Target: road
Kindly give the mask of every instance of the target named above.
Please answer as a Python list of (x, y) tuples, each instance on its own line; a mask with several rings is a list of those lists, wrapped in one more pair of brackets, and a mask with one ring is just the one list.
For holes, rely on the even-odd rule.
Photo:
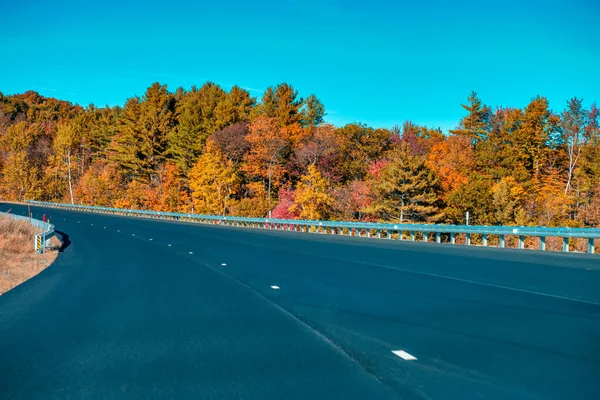
[[(0, 398), (7, 399), (104, 399), (114, 398), (289, 399), (600, 399), (600, 257), (584, 254), (566, 254), (379, 240), (149, 220), (33, 207), (34, 217), (46, 213), (67, 244), (52, 267), (0, 297)], [(26, 215), (26, 207), (0, 203), (0, 209)]]

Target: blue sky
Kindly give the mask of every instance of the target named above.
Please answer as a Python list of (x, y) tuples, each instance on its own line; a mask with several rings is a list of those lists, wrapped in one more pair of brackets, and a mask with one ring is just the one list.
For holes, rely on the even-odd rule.
[(448, 1), (413, 2), (385, 1), (271, 1), (100, 1), (0, 0), (0, 91), (9, 94), (31, 90), (81, 104), (122, 105), (128, 96), (141, 95), (152, 82), (166, 83), (172, 91), (179, 86), (190, 87), (211, 80), (227, 88), (234, 84), (247, 88), (257, 97), (267, 86), (286, 81), (294, 86), (304, 97), (314, 92), (326, 105), (328, 121), (337, 124), (359, 121), (377, 127), (390, 127), (405, 120), (446, 129), (454, 127), (463, 114), (460, 104), (475, 89), (486, 104), (523, 107), (536, 94), (547, 96), (554, 110), (560, 110), (573, 95), (584, 99), (585, 106), (600, 99), (600, 5), (591, 0), (555, 1), (466, 1), (458, 5)]

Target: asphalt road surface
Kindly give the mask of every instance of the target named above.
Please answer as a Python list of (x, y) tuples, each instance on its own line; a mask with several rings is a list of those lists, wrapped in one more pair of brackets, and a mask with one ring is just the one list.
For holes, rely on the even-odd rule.
[[(64, 237), (65, 249), (50, 268), (0, 297), (0, 395), (1, 399), (109, 399), (113, 398), (236, 399), (600, 399), (600, 257), (584, 254), (561, 254), (355, 238), (148, 220), (32, 207), (34, 217), (46, 213)], [(25, 215), (27, 207), (0, 203), (0, 210)]]

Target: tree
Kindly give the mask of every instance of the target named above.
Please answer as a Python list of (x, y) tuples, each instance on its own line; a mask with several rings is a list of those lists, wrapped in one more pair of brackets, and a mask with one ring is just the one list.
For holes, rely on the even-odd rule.
[(250, 145), (246, 139), (246, 136), (249, 131), (247, 122), (238, 122), (214, 133), (210, 138), (217, 144), (227, 159), (237, 166), (244, 158), (250, 149)]
[(55, 151), (60, 158), (66, 170), (69, 192), (69, 196), (71, 204), (74, 204), (73, 186), (73, 180), (72, 176), (73, 168), (77, 169), (77, 161), (74, 159), (81, 144), (81, 137), (79, 132), (69, 123), (63, 123), (58, 125), (58, 127), (54, 143), (54, 147)]
[(333, 198), (329, 195), (326, 181), (315, 167), (311, 164), (308, 168), (308, 173), (304, 175), (298, 184), (294, 196), (294, 204), (289, 210), (298, 213), (299, 218), (311, 220), (320, 220), (327, 219), (331, 212), (331, 208), (333, 204)]
[(298, 92), (291, 86), (286, 83), (282, 83), (274, 87), (268, 87), (262, 98), (262, 101), (257, 110), (259, 114), (269, 118), (274, 118), (280, 127), (300, 122), (302, 118), (300, 111), (303, 104), (303, 99), (298, 97)]
[(468, 104), (463, 104), (461, 105), (469, 114), (461, 120), (457, 129), (449, 131), (453, 134), (458, 135), (464, 135), (472, 139), (473, 143), (479, 140), (483, 140), (487, 137), (489, 130), (489, 121), (491, 113), (491, 109), (482, 103), (482, 102), (478, 97), (476, 92), (472, 91), (468, 98)]
[(278, 219), (294, 219), (298, 217), (298, 214), (294, 202), (295, 192), (289, 188), (279, 190), (279, 200), (276, 206), (272, 211), (271, 217)]
[(567, 149), (568, 159), (567, 179), (565, 187), (565, 193), (569, 192), (574, 171), (581, 156), (582, 148), (585, 143), (585, 126), (587, 117), (586, 112), (582, 105), (582, 100), (573, 97), (568, 103), (567, 107), (561, 115), (561, 120), (560, 125), (563, 135), (563, 139)]
[(321, 102), (313, 93), (305, 99), (304, 105), (301, 110), (302, 117), (301, 122), (302, 126), (311, 127), (315, 127), (321, 125), (324, 121), (324, 117), (326, 114), (324, 105)]
[(134, 179), (149, 182), (151, 177), (164, 162), (167, 148), (167, 134), (172, 130), (174, 122), (174, 98), (167, 90), (166, 86), (155, 83), (147, 89), (142, 100), (134, 98), (128, 100), (122, 115), (120, 128), (112, 143), (112, 155), (111, 159), (127, 172), (129, 180)]
[(390, 221), (435, 222), (441, 217), (437, 204), (438, 200), (436, 194), (437, 182), (431, 170), (426, 166), (424, 157), (412, 155), (407, 145), (403, 145), (398, 149), (389, 153), (389, 161), (375, 172), (370, 174), (369, 181), (374, 200), (367, 210), (379, 218)]
[(168, 155), (175, 163), (180, 168), (187, 173), (200, 156), (206, 140), (206, 132), (203, 131), (202, 116), (200, 109), (200, 96), (196, 87), (192, 87), (191, 91), (182, 93), (176, 107), (176, 116), (177, 122), (168, 135)]
[(336, 130), (336, 134), (339, 138), (340, 148), (339, 162), (337, 166), (342, 181), (345, 182), (353, 180), (363, 180), (366, 175), (368, 167), (371, 163), (381, 158), (385, 152), (391, 149), (392, 145), (392, 136), (389, 130), (385, 129), (374, 129), (362, 124), (349, 124)]
[(124, 195), (122, 176), (117, 165), (108, 163), (104, 160), (95, 160), (80, 181), (76, 188), (75, 195), (82, 204), (111, 207)]
[(295, 146), (291, 161), (295, 169), (292, 173), (301, 175), (305, 174), (309, 165), (317, 166), (319, 170), (329, 180), (336, 180), (339, 178), (336, 174), (335, 168), (340, 154), (340, 138), (336, 134), (334, 126), (326, 124), (316, 127), (310, 131), (310, 135), (306, 137)]
[(494, 212), (495, 222), (496, 222), (502, 225), (510, 225), (514, 224), (517, 217), (517, 213), (521, 210), (520, 203), (524, 194), (524, 188), (512, 177), (508, 177), (502, 179), (492, 187), (492, 203), (494, 207)]
[(266, 183), (267, 189), (267, 198), (270, 206), (273, 185), (278, 186), (284, 172), (282, 166), (285, 160), (284, 156), (289, 152), (289, 140), (283, 136), (284, 132), (278, 127), (276, 119), (264, 117), (257, 117), (249, 126), (249, 134), (245, 137), (250, 146), (250, 150), (245, 159), (244, 171), (262, 180)]
[(160, 183), (157, 189), (159, 193), (158, 203), (158, 207), (154, 209), (159, 211), (176, 212), (191, 212), (191, 201), (182, 171), (173, 163), (168, 163), (159, 171)]
[(512, 136), (513, 143), (518, 158), (517, 162), (520, 162), (534, 179), (538, 179), (541, 172), (545, 171), (549, 166), (549, 162), (551, 153), (556, 150), (560, 143), (556, 135), (558, 131), (558, 117), (551, 112), (547, 99), (538, 96), (531, 101), (525, 109), (520, 121)]
[(8, 198), (21, 201), (26, 200), (34, 200), (39, 198), (42, 193), (42, 188), (40, 187), (39, 172), (38, 168), (31, 164), (26, 151), (20, 150), (9, 155), (4, 165), (2, 181), (2, 190)]
[(215, 110), (216, 125), (218, 129), (222, 129), (230, 125), (238, 123), (247, 122), (249, 118), (256, 101), (247, 91), (237, 86), (233, 86), (229, 93), (217, 103)]
[(471, 140), (469, 137), (461, 135), (454, 135), (444, 140), (442, 140), (433, 145), (427, 157), (426, 165), (435, 172), (440, 179), (441, 191), (440, 195), (444, 200), (454, 190), (458, 188), (459, 186), (468, 182), (468, 177), (475, 167), (474, 153), (473, 149), (470, 145)]
[(338, 218), (345, 221), (354, 220), (362, 221), (363, 215), (370, 205), (372, 201), (372, 197), (369, 185), (363, 181), (351, 181), (344, 185), (334, 189), (332, 195), (334, 199), (334, 206), (333, 214)]
[(465, 224), (465, 218), (466, 212), (469, 212), (470, 218), (470, 223), (474, 225), (492, 225), (496, 223), (493, 203), (492, 190), (492, 185), (489, 178), (474, 173), (469, 176), (468, 182), (462, 184), (448, 195), (446, 202), (447, 206), (444, 211), (448, 222), (455, 224)]
[(205, 151), (190, 172), (189, 178), (195, 210), (196, 212), (210, 214), (224, 215), (229, 211), (233, 204), (234, 200), (233, 196), (238, 193), (240, 182), (231, 162), (225, 158), (214, 141), (208, 139)]

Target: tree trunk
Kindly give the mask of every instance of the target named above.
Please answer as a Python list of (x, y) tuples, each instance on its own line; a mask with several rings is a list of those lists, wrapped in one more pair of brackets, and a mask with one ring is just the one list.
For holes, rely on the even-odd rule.
[(71, 164), (71, 153), (69, 149), (67, 152), (67, 161), (68, 175), (68, 179), (70, 196), (71, 204), (74, 204), (73, 189), (72, 183)]

